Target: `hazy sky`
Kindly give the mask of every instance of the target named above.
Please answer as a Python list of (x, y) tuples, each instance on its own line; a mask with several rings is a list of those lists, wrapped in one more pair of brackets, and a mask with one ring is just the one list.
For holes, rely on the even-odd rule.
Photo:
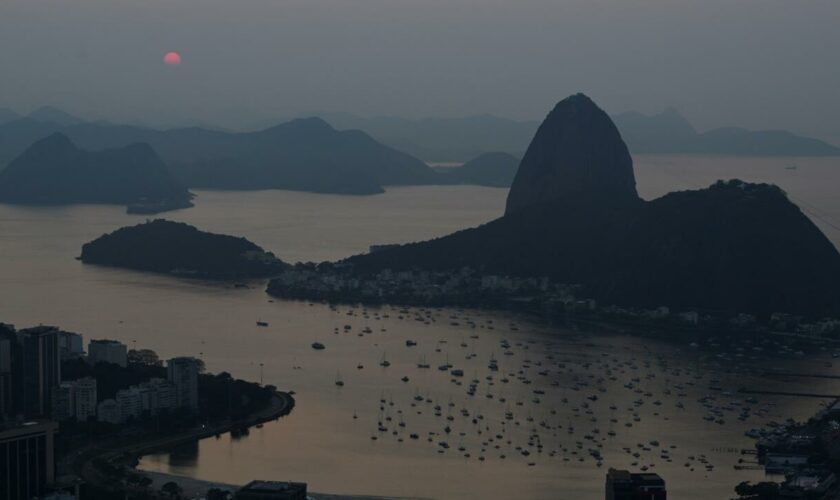
[[(0, 104), (24, 112), (43, 104), (53, 104), (84, 116), (122, 121), (137, 120), (160, 124), (203, 122), (239, 126), (264, 119), (320, 110), (403, 116), (455, 116), (488, 113), (520, 119), (541, 119), (558, 99), (580, 90), (589, 94), (611, 114), (629, 110), (653, 112), (673, 104), (700, 128), (731, 124), (756, 128), (784, 128), (840, 142), (840, 0), (0, 0)], [(168, 50), (180, 51), (184, 61), (177, 69), (164, 66), (162, 56)]]

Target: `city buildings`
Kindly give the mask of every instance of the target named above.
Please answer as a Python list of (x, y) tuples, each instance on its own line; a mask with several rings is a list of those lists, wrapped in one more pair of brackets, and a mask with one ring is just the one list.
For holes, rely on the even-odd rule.
[(84, 353), (83, 348), (83, 339), (81, 335), (70, 332), (61, 331), (59, 334), (59, 346), (62, 359), (69, 359), (81, 357)]
[(236, 492), (234, 496), (234, 500), (307, 500), (307, 484), (294, 482), (266, 481), (256, 480), (249, 483)]
[(117, 391), (115, 398), (102, 401), (96, 408), (98, 421), (116, 424), (123, 423), (130, 419), (135, 419), (145, 416), (154, 416), (163, 411), (170, 411), (179, 407), (176, 387), (173, 383), (158, 378), (154, 378), (141, 384)]
[(74, 415), (77, 421), (81, 422), (85, 422), (89, 419), (96, 416), (97, 402), (97, 382), (95, 378), (89, 377), (85, 377), (74, 382)]
[(117, 391), (115, 399), (119, 409), (120, 423), (133, 419), (137, 419), (141, 417), (143, 412), (143, 398), (141, 393), (137, 386), (133, 386), (129, 388)]
[(666, 500), (666, 491), (665, 482), (658, 474), (652, 473), (632, 473), (626, 470), (619, 470), (610, 468), (606, 476), (606, 500)]
[(85, 422), (90, 418), (96, 416), (97, 400), (97, 383), (95, 378), (90, 377), (86, 377), (73, 381), (68, 381), (62, 382), (56, 390), (54, 398), (52, 415), (55, 420), (62, 421), (73, 418), (80, 422)]
[(168, 381), (174, 384), (177, 392), (177, 406), (195, 411), (198, 409), (198, 376), (200, 363), (197, 359), (190, 357), (176, 357), (167, 361), (167, 369)]
[(112, 363), (123, 367), (127, 367), (127, 349), (126, 345), (114, 340), (106, 340), (90, 340), (88, 347), (88, 360), (91, 365), (95, 365), (103, 362)]
[(47, 485), (55, 481), (54, 436), (57, 429), (57, 423), (46, 421), (44, 422), (30, 422), (4, 429), (0, 426), (0, 500), (27, 500), (44, 495)]

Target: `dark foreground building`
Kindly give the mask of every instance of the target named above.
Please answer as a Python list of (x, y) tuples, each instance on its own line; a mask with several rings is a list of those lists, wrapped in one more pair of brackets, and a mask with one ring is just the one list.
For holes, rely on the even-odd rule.
[(257, 480), (249, 483), (239, 490), (234, 496), (234, 500), (307, 500), (307, 485), (305, 483), (270, 481), (261, 481)]
[(631, 473), (625, 470), (618, 470), (610, 468), (606, 477), (606, 500), (666, 500), (667, 496), (665, 485), (665, 481), (657, 474), (653, 473)]
[(55, 466), (53, 446), (54, 434), (57, 428), (57, 423), (47, 421), (45, 422), (32, 422), (12, 427), (0, 427), (0, 500), (27, 500), (44, 495), (46, 485), (53, 483), (55, 479)]

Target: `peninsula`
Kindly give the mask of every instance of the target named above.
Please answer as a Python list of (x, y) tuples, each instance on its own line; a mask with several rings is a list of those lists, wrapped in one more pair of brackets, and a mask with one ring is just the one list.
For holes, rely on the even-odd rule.
[[(590, 99), (579, 93), (560, 102), (540, 127), (522, 161), (510, 191), (504, 216), (487, 224), (430, 241), (390, 247), (313, 269), (302, 269), (272, 281), (267, 289), (271, 295), (303, 297), (308, 289), (312, 297), (334, 296), (335, 285), (343, 277), (359, 291), (372, 289), (379, 302), (390, 297), (410, 297), (418, 303), (444, 289), (460, 290), (458, 278), (465, 276), (486, 291), (502, 283), (524, 280), (529, 290), (574, 290), (574, 296), (609, 305), (728, 315), (747, 313), (766, 318), (776, 312), (818, 317), (837, 313), (840, 299), (840, 253), (778, 186), (723, 180), (706, 189), (672, 193), (647, 203), (636, 192), (632, 158), (611, 118)], [(425, 276), (450, 276), (438, 284), (400, 280), (413, 273)]]

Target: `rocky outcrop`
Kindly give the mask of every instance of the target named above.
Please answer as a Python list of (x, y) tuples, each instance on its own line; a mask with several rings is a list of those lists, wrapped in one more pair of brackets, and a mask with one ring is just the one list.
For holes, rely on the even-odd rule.
[(607, 114), (585, 95), (577, 94), (558, 103), (539, 128), (523, 158), (507, 199), (506, 215), (534, 206), (562, 200), (568, 203), (591, 205), (601, 203), (618, 206), (637, 204), (639, 200), (635, 187), (632, 158), (617, 129)]

